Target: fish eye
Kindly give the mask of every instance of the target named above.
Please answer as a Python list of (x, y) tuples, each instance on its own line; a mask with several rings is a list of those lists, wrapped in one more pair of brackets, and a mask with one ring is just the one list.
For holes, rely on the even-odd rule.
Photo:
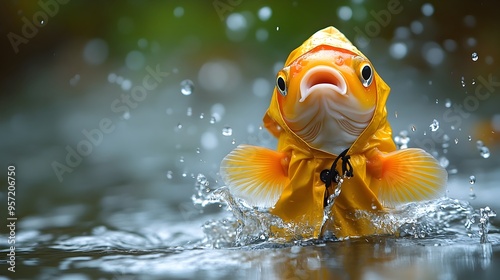
[(365, 64), (361, 69), (360, 75), (360, 79), (364, 87), (369, 87), (371, 84), (373, 80), (373, 72), (371, 66), (367, 64)]
[(285, 79), (280, 75), (281, 76), (278, 76), (276, 81), (276, 85), (280, 93), (284, 96), (288, 95), (287, 94), (287, 91)]

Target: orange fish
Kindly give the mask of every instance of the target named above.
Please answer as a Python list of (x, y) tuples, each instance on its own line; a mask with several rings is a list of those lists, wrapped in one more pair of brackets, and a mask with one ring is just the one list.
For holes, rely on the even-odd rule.
[[(351, 237), (385, 233), (367, 217), (385, 213), (386, 209), (406, 202), (436, 198), (444, 194), (448, 174), (430, 154), (421, 149), (411, 148), (398, 150), (392, 139), (392, 131), (387, 119), (387, 111), (385, 105), (390, 89), (377, 73), (370, 62), (343, 34), (333, 27), (328, 27), (317, 32), (290, 54), (283, 69), (278, 72), (274, 92), (268, 109), (263, 119), (265, 127), (278, 139), (277, 150), (247, 145), (240, 145), (225, 157), (221, 164), (221, 175), (232, 194), (252, 206), (270, 208), (270, 212), (278, 216), (286, 223), (300, 229), (302, 238), (319, 238), (322, 231), (325, 201), (331, 195), (341, 178), (340, 194), (335, 200), (328, 217), (333, 222), (327, 223), (328, 229), (338, 237)], [(285, 233), (277, 231), (275, 235), (290, 238)], [(360, 215), (360, 210), (374, 215)]]

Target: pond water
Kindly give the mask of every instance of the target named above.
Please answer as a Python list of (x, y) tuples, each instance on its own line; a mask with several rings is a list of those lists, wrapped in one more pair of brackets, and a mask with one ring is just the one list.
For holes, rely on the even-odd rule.
[[(6, 226), (0, 232), (0, 279), (434, 279), (496, 279), (500, 273), (500, 218), (496, 217), (500, 207), (500, 160), (498, 147), (500, 131), (498, 49), (496, 3), (489, 1), (480, 5), (445, 0), (437, 4), (420, 1), (390, 1), (371, 3), (357, 0), (332, 3), (294, 1), (290, 3), (243, 1), (203, 1), (187, 4), (179, 0), (162, 3), (129, 0), (119, 5), (46, 1), (52, 5), (9, 3), (2, 27), (10, 47), (2, 50), (5, 60), (0, 87), (0, 164), (8, 184), (0, 189), (0, 218)], [(450, 174), (445, 198), (402, 205), (374, 222), (396, 229), (397, 235), (358, 238), (284, 241), (270, 238), (267, 226), (280, 221), (265, 211), (247, 208), (228, 193), (218, 173), (221, 158), (241, 143), (272, 147), (277, 143), (262, 127), (262, 117), (268, 106), (276, 74), (291, 50), (318, 30), (330, 24), (341, 30), (371, 61), (391, 89), (387, 107), (394, 138), (399, 147), (420, 147), (430, 152)], [(25, 40), (11, 42), (12, 33), (22, 36)], [(8, 208), (9, 197), (15, 198), (15, 207)]]

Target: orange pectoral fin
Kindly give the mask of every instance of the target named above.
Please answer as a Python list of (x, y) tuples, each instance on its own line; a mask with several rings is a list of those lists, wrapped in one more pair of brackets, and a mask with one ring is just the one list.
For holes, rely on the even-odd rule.
[(232, 194), (243, 199), (252, 206), (265, 207), (270, 207), (274, 206), (280, 197), (288, 180), (287, 174), (288, 164), (288, 158), (286, 154), (274, 151), (266, 148), (247, 145), (240, 145), (226, 156), (221, 163), (220, 172), (223, 179)]
[(409, 148), (391, 152), (386, 154), (380, 152), (368, 161), (367, 166), (368, 170), (376, 179), (371, 182), (371, 188), (377, 195), (380, 201), (386, 206), (392, 207), (399, 204), (414, 201), (432, 199), (437, 198), (444, 195), (448, 175), (445, 169), (439, 165), (436, 159), (426, 152), (421, 149), (413, 148)]

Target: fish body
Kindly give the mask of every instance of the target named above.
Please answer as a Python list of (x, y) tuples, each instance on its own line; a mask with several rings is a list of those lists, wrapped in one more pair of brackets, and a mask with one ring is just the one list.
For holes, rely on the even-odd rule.
[[(447, 173), (432, 156), (420, 149), (413, 148), (398, 150), (392, 139), (392, 131), (387, 119), (386, 102), (390, 89), (380, 77), (369, 60), (339, 31), (333, 27), (328, 27), (317, 32), (291, 53), (276, 78), (276, 83), (270, 105), (263, 119), (264, 125), (278, 141), (276, 150), (256, 146), (240, 145), (222, 160), (220, 172), (222, 177), (232, 194), (246, 201), (249, 205), (268, 208), (285, 222), (301, 229), (302, 238), (318, 238), (323, 230), (325, 199), (332, 194), (337, 184), (335, 173), (343, 177), (340, 195), (336, 198), (328, 216), (332, 222), (325, 225), (338, 237), (363, 236), (382, 233), (380, 227), (374, 226), (370, 217), (384, 213), (386, 209), (406, 202), (436, 198), (443, 195), (447, 179)], [(276, 236), (288, 235), (282, 231), (276, 230)], [(360, 211), (374, 214), (370, 215), (360, 215)]]

